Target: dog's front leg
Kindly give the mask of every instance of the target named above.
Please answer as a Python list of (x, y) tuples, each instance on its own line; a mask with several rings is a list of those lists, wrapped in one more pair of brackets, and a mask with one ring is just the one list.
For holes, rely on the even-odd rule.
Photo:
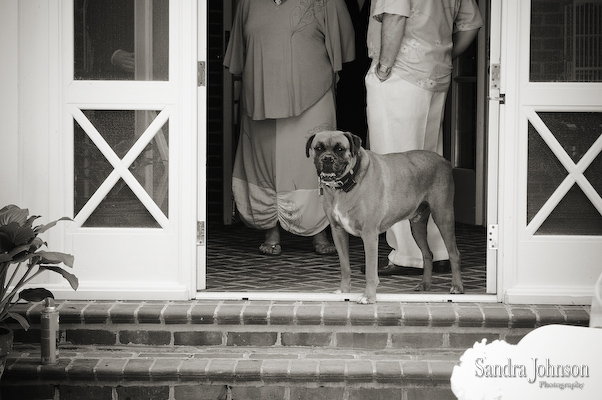
[(351, 272), (349, 254), (349, 237), (347, 232), (337, 223), (331, 223), (331, 229), (333, 238), (338, 254), (341, 272), (341, 281), (339, 289), (334, 293), (349, 293), (351, 289)]
[(377, 233), (373, 235), (362, 235), (363, 245), (364, 243), (365, 259), (365, 272), (366, 286), (364, 294), (357, 302), (361, 304), (371, 304), (376, 302), (376, 289), (379, 283), (378, 272), (378, 242), (379, 238)]

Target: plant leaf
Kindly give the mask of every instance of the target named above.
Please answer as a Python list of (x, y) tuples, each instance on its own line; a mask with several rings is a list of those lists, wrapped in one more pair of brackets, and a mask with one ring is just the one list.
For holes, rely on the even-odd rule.
[(73, 267), (74, 256), (66, 253), (56, 252), (39, 251), (34, 254), (42, 258), (36, 263), (41, 264), (56, 264), (63, 263), (69, 267)]
[(9, 252), (2, 255), (2, 259), (9, 257), (9, 258), (1, 262), (7, 261), (11, 261), (14, 263), (18, 263), (30, 258), (27, 252), (29, 248), (29, 243), (24, 245), (18, 246), (10, 250)]
[(0, 225), (6, 225), (11, 222), (16, 222), (20, 224), (18, 225), (23, 225), (26, 221), (29, 214), (28, 209), (22, 209), (15, 205), (11, 204), (4, 207), (0, 210)]
[(9, 312), (8, 315), (19, 323), (23, 328), (23, 329), (27, 331), (29, 329), (30, 325), (26, 318), (25, 318), (20, 314), (12, 312)]
[(68, 217), (62, 217), (45, 225), (41, 225), (36, 227), (34, 230), (37, 234), (43, 233), (44, 232), (56, 225), (59, 221), (66, 220), (72, 221), (72, 219)]
[(44, 265), (40, 265), (40, 268), (55, 272), (61, 275), (70, 283), (71, 287), (75, 290), (77, 290), (79, 282), (77, 277), (74, 275), (57, 266)]
[(54, 295), (48, 290), (44, 288), (32, 288), (28, 289), (25, 289), (19, 293), (19, 298), (29, 302), (38, 302), (42, 301), (46, 298), (51, 297), (49, 298), (54, 298)]

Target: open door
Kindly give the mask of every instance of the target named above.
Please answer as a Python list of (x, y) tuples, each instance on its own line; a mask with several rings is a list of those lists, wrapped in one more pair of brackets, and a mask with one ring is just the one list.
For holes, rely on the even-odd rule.
[(64, 189), (65, 215), (74, 215), (74, 221), (66, 227), (66, 249), (76, 257), (75, 274), (81, 279), (78, 292), (56, 290), (65, 298), (126, 299), (190, 299), (193, 295), (196, 260), (195, 251), (197, 136), (196, 125), (197, 98), (196, 85), (196, 2), (191, 0), (138, 0), (125, 2), (120, 0), (62, 1), (57, 11), (63, 28), (61, 45), (57, 47), (63, 51), (59, 68), (62, 73), (58, 91), (63, 119), (60, 128), (63, 166), (52, 183)]
[(488, 25), (489, 2), (479, 1), (479, 5), (481, 13), (486, 24), (468, 49), (454, 61), (451, 83), (447, 101), (444, 122), (444, 155), (452, 162), (456, 192), (454, 205), (456, 221), (464, 224), (484, 226), (486, 213), (486, 195), (487, 129), (486, 125), (487, 99), (489, 23)]
[(500, 199), (504, 204), (500, 209), (500, 246), (504, 246), (503, 259), (505, 301), (514, 303), (590, 304), (595, 281), (602, 271), (602, 89), (602, 2), (598, 0), (508, 0), (503, 5), (502, 85), (505, 95), (504, 135), (500, 135)]

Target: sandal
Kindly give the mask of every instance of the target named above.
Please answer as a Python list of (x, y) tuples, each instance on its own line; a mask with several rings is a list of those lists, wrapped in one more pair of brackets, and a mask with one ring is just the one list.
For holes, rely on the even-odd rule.
[(272, 256), (280, 255), (282, 251), (281, 248), (280, 244), (272, 244), (262, 243), (259, 248), (260, 253), (267, 255), (274, 255)]

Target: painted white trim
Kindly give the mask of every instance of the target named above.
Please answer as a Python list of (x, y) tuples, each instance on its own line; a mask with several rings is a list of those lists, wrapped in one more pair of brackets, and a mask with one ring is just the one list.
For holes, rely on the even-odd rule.
[(517, 286), (506, 291), (504, 298), (504, 302), (508, 304), (555, 304), (578, 305), (591, 305), (594, 292), (593, 288), (555, 286), (557, 287)]
[(517, 179), (517, 168), (516, 164), (517, 152), (516, 134), (517, 96), (520, 87), (518, 65), (518, 54), (521, 50), (521, 45), (519, 47), (521, 11), (519, 2), (515, 0), (511, 1), (498, 0), (500, 4), (501, 14), (500, 20), (501, 48), (499, 52), (501, 71), (501, 92), (505, 94), (505, 105), (500, 108), (500, 115), (498, 165), (498, 221), (499, 226), (498, 239), (498, 295), (503, 295), (506, 289), (515, 286), (517, 273), (516, 269), (517, 263), (516, 238), (518, 234), (514, 216), (516, 212), (514, 189)]
[[(487, 200), (486, 215), (486, 226), (493, 224), (498, 225), (499, 190), (499, 154), (500, 150), (499, 135), (503, 121), (500, 101), (496, 100), (503, 92), (501, 85), (495, 88), (488, 81), (488, 92), (489, 98), (487, 110), (487, 135), (486, 139), (487, 163), (486, 196)], [(500, 65), (501, 59), (502, 0), (492, 0), (489, 9), (489, 61), (488, 70), (491, 71), (494, 64)], [(497, 293), (498, 302), (502, 300), (501, 274), (500, 251), (486, 247), (486, 262), (487, 268), (486, 289), (487, 293)], [(489, 77), (491, 81), (491, 73)]]
[[(356, 302), (362, 295), (362, 293), (347, 293), (347, 294), (295, 292), (197, 292), (196, 299), (199, 300), (262, 300), (285, 301), (349, 301)], [(444, 294), (435, 294), (417, 293), (415, 294), (377, 294), (377, 302), (445, 302), (468, 303), (476, 302), (485, 303), (494, 303), (498, 302), (496, 295), (474, 294), (464, 294), (460, 295)]]
[(193, 297), (187, 284), (183, 284), (155, 282), (151, 283), (145, 282), (134, 285), (130, 282), (109, 281), (97, 282), (85, 282), (81, 283), (77, 291), (73, 291), (70, 286), (61, 284), (44, 284), (44, 287), (51, 291), (57, 299), (66, 300), (136, 300), (140, 301), (145, 300), (189, 300)]
[[(199, 62), (205, 62), (205, 85), (196, 87), (197, 105), (197, 133), (196, 137), (198, 140), (196, 144), (197, 151), (196, 166), (197, 175), (196, 184), (197, 201), (196, 208), (196, 221), (192, 221), (197, 225), (200, 221), (205, 222), (205, 238), (204, 242), (199, 241), (198, 236), (196, 243), (196, 268), (192, 272), (190, 278), (191, 285), (197, 290), (206, 288), (207, 228), (207, 205), (206, 203), (207, 195), (207, 109), (208, 62), (207, 61), (207, 6), (205, 2), (201, 2), (201, 6), (198, 7), (195, 16), (197, 20), (198, 30), (195, 36), (197, 37), (197, 52), (196, 65)], [(195, 229), (200, 229), (196, 225)]]
[(19, 73), (19, 66), (18, 59), (19, 55), (18, 24), (19, 0), (1, 0), (0, 5), (0, 45), (3, 60), (0, 64), (0, 121), (2, 121), (2, 146), (0, 146), (0, 167), (2, 182), (2, 189), (0, 193), (0, 208), (8, 204), (20, 204), (21, 183), (18, 170), (15, 170), (15, 166), (19, 165), (19, 142), (20, 144), (18, 107), (19, 89), (18, 79)]

